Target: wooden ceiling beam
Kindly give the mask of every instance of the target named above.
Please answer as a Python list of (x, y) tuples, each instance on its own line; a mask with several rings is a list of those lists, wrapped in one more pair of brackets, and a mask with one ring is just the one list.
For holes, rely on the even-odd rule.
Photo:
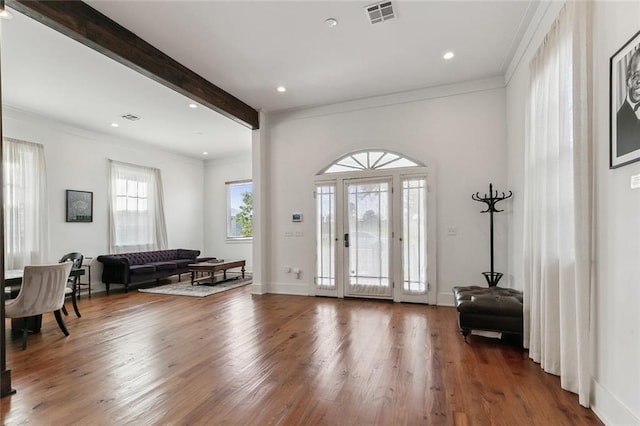
[(253, 129), (259, 129), (259, 118), (258, 111), (208, 81), (151, 45), (127, 29), (81, 1), (6, 0), (7, 6), (44, 24), (162, 84), (220, 113), (233, 120)]

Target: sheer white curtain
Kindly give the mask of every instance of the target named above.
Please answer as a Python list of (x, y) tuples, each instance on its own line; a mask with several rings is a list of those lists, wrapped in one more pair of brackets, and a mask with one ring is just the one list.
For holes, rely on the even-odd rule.
[(46, 263), (48, 256), (48, 217), (45, 161), (43, 145), (4, 137), (3, 164), (4, 218), (5, 246), (5, 269), (21, 269), (26, 265), (33, 265)]
[(161, 177), (161, 171), (157, 169), (109, 160), (110, 164), (110, 184), (109, 188), (110, 196), (110, 252), (115, 253), (163, 249), (167, 249), (167, 235), (163, 204), (163, 193)]
[(592, 174), (590, 116), (590, 31), (591, 7), (589, 2), (568, 1), (530, 65), (531, 73), (527, 139), (525, 153), (524, 284), (525, 314), (524, 344), (529, 348), (530, 357), (546, 371), (560, 376), (562, 388), (577, 393), (581, 404), (589, 407), (590, 385), (590, 314), (592, 227)]

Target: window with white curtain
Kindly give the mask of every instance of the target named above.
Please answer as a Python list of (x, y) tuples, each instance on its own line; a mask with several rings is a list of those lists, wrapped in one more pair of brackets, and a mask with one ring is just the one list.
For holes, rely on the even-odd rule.
[(110, 160), (110, 248), (112, 253), (163, 249), (167, 248), (167, 240), (166, 225), (164, 215), (161, 173), (159, 169), (146, 167)]
[(46, 263), (47, 258), (48, 245), (46, 171), (44, 153), (44, 147), (39, 144), (4, 137), (3, 155), (4, 226), (5, 238), (5, 269), (21, 269), (26, 265)]
[(560, 376), (562, 388), (577, 393), (581, 404), (588, 407), (590, 399), (590, 347), (589, 338), (590, 316), (591, 256), (593, 228), (592, 207), (593, 174), (592, 155), (590, 73), (592, 68), (590, 31), (591, 7), (590, 2), (567, 2), (530, 64), (530, 90), (525, 159), (524, 234), (524, 345), (529, 348), (529, 356), (546, 371)]

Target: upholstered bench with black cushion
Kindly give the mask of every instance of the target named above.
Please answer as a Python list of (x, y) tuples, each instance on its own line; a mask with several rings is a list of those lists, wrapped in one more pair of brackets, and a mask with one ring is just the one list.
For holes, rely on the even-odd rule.
[(466, 341), (468, 336), (472, 330), (490, 331), (522, 335), (523, 329), (523, 296), (521, 291), (513, 289), (497, 287), (459, 286), (453, 288), (454, 297), (457, 310), (459, 328)]

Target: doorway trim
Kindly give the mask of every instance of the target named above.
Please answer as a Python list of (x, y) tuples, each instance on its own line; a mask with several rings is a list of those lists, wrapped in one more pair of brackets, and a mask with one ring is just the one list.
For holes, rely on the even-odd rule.
[[(345, 266), (343, 261), (346, 257), (341, 233), (345, 228), (343, 213), (345, 196), (344, 191), (346, 181), (354, 179), (390, 177), (392, 184), (392, 190), (396, 195), (392, 196), (391, 214), (393, 218), (391, 244), (392, 258), (390, 266), (392, 270), (391, 278), (395, 284), (392, 290), (392, 299), (396, 302), (409, 302), (435, 304), (437, 303), (436, 202), (435, 192), (436, 180), (434, 171), (420, 162), (407, 158), (401, 154), (381, 149), (372, 149), (353, 152), (345, 155), (320, 171), (314, 179), (315, 190), (314, 195), (317, 201), (319, 187), (333, 187), (335, 223), (332, 237), (335, 244), (332, 249), (335, 261), (333, 267), (334, 286), (318, 287), (318, 268), (317, 263), (318, 239), (316, 239), (313, 264), (317, 266), (309, 294), (319, 296), (345, 298)], [(424, 178), (426, 182), (426, 228), (427, 236), (426, 240), (427, 290), (423, 296), (408, 296), (403, 293), (402, 234), (402, 182), (407, 178)], [(368, 153), (376, 155), (368, 157), (373, 160), (366, 164), (360, 160), (361, 166), (342, 168), (331, 170), (331, 167), (350, 157), (360, 158)], [(380, 165), (381, 161), (376, 162), (380, 153), (388, 153), (403, 159), (401, 167), (369, 167), (373, 165)], [(316, 238), (318, 235), (318, 222), (316, 222)], [(318, 205), (316, 201), (316, 217)]]

